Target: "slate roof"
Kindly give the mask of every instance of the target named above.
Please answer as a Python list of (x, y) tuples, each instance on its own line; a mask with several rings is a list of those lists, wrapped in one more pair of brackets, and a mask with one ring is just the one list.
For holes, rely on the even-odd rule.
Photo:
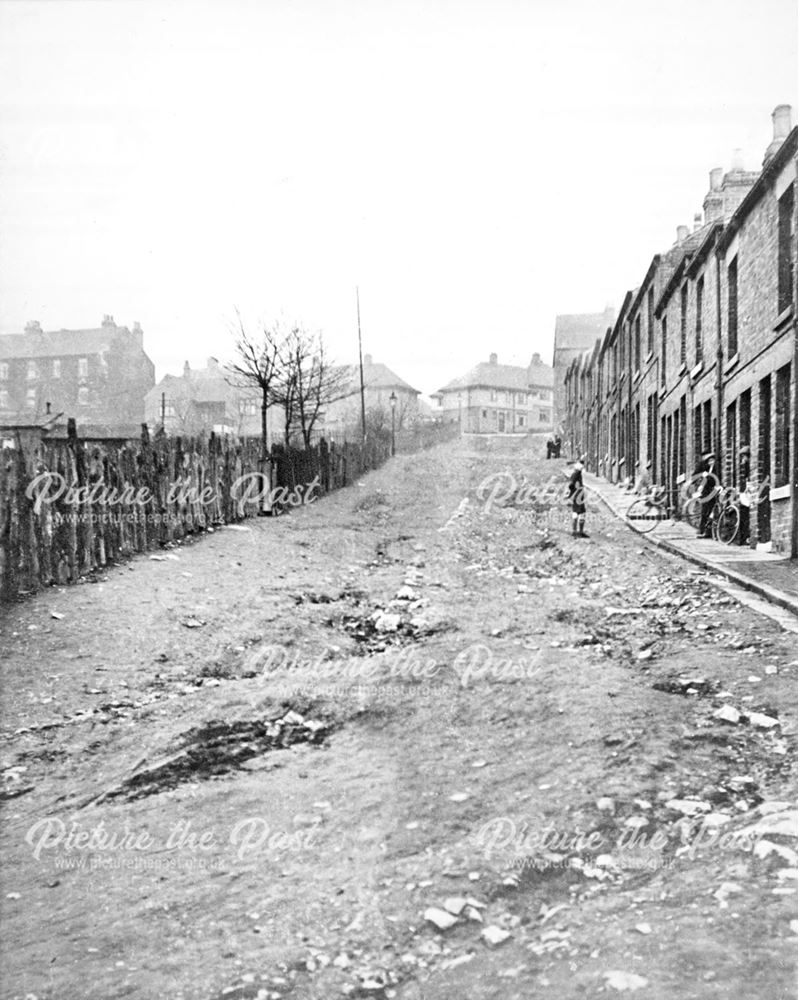
[(591, 314), (562, 314), (557, 316), (555, 322), (555, 336), (554, 349), (555, 353), (559, 350), (583, 350), (591, 348), (596, 339), (603, 337), (608, 327), (612, 326), (615, 320), (615, 310), (609, 306), (604, 312)]
[[(365, 388), (385, 388), (400, 389), (420, 396), (420, 391), (414, 388), (386, 365), (382, 363), (375, 363), (364, 358), (363, 369)], [(358, 366), (352, 366), (352, 377), (357, 383), (359, 388), (359, 375)]]
[(64, 356), (87, 356), (108, 350), (118, 333), (130, 335), (126, 327), (109, 327), (107, 328), (79, 330), (39, 331), (29, 333), (0, 335), (0, 358), (6, 359), (63, 357)]
[(535, 361), (534, 357), (527, 369), (527, 384), (530, 386), (552, 388), (554, 381), (554, 372), (552, 367), (539, 360)]

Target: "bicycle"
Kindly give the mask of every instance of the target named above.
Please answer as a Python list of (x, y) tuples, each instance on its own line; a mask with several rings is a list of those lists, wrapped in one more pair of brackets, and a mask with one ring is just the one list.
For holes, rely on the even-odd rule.
[(637, 532), (647, 533), (653, 530), (657, 525), (670, 518), (665, 489), (659, 486), (652, 486), (647, 494), (639, 497), (634, 500), (626, 511), (626, 519)]
[(715, 540), (727, 545), (732, 544), (737, 537), (741, 520), (739, 491), (732, 487), (722, 489), (712, 513), (712, 535)]
[(696, 531), (700, 531), (704, 507), (708, 504), (710, 505), (710, 513), (709, 518), (711, 526), (720, 491), (719, 483), (715, 477), (711, 491), (704, 493), (705, 485), (705, 475), (697, 474), (682, 486), (681, 493), (683, 500), (681, 506), (681, 518)]

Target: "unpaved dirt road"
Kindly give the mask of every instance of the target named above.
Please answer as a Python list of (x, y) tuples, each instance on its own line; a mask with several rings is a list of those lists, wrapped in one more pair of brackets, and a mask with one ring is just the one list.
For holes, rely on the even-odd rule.
[[(2, 612), (3, 997), (56, 1000), (386, 997), (418, 999), (635, 996), (649, 1000), (796, 998), (798, 800), (795, 769), (798, 655), (794, 636), (740, 605), (693, 568), (664, 556), (594, 507), (588, 519), (589, 540), (571, 539), (562, 493), (565, 463), (542, 461), (537, 446), (465, 444), (393, 460), (352, 488), (279, 519), (258, 520), (113, 569), (97, 582), (47, 592)], [(553, 475), (557, 489), (531, 495)]]

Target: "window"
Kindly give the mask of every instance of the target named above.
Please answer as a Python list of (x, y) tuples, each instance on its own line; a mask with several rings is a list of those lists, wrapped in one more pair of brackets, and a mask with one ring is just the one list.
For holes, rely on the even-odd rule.
[(634, 329), (634, 369), (638, 371), (640, 367), (641, 337), (641, 319), (639, 315), (635, 318)]
[(702, 454), (712, 450), (713, 446), (712, 441), (713, 436), (712, 431), (712, 405), (711, 400), (707, 400), (703, 405), (702, 433), (703, 437)]
[(703, 444), (702, 420), (703, 406), (704, 405), (700, 404), (694, 408), (694, 426), (693, 424), (694, 438), (693, 444), (694, 450), (694, 465), (697, 466), (704, 451)]
[(658, 401), (656, 393), (648, 395), (647, 404), (647, 458), (651, 465), (651, 475), (656, 477), (657, 471), (657, 437), (658, 415)]
[(484, 418), (486, 419), (488, 415), (488, 411), (485, 409), (484, 409), (480, 412), (482, 412), (482, 418)]
[(647, 353), (652, 354), (654, 350), (654, 294), (653, 289), (650, 289), (647, 297)]
[(84, 378), (88, 376), (88, 359), (84, 358), (80, 358), (78, 361), (78, 376)]
[(84, 405), (88, 404), (88, 387), (83, 386), (78, 389), (78, 405)]
[(497, 393), (495, 389), (491, 389), (490, 392), (490, 401), (492, 402), (496, 402), (497, 400)]
[(517, 393), (517, 397), (516, 400), (518, 404), (526, 404), (527, 400), (526, 393), (520, 392), (522, 393)]
[(546, 411), (541, 410), (539, 413), (539, 422), (548, 422), (549, 416)]
[(776, 372), (775, 413), (775, 448), (774, 487), (786, 486), (790, 481), (789, 469), (790, 447), (790, 390), (791, 366), (787, 364)]
[(782, 312), (793, 304), (794, 288), (795, 250), (795, 240), (793, 230), (794, 198), (794, 185), (791, 185), (779, 200), (778, 207), (778, 313)]
[(703, 360), (702, 327), (703, 297), (704, 299), (704, 276), (702, 275), (697, 282), (696, 291), (696, 316), (695, 339), (695, 349), (696, 365)]
[(175, 406), (173, 402), (164, 401), (162, 405), (163, 414), (164, 418), (169, 417), (174, 417), (176, 414), (176, 410)]
[(518, 416), (518, 425), (521, 427), (525, 426), (525, 419), (523, 415)]
[(38, 376), (38, 369), (35, 361), (28, 361), (27, 366), (27, 379), (36, 379)]
[(0, 409), (9, 409), (9, 394), (8, 390), (0, 389)]
[(730, 358), (738, 354), (738, 267), (737, 256), (728, 265), (727, 277), (728, 291), (728, 352)]
[(34, 408), (36, 404), (36, 388), (29, 388), (26, 393), (26, 406), (30, 408)]
[(7, 380), (9, 376), (9, 364), (3, 361), (0, 365), (0, 380)]
[(668, 334), (667, 327), (667, 317), (663, 316), (661, 323), (661, 358), (660, 381), (660, 386), (665, 386), (666, 382), (667, 356), (667, 338)]
[(52, 361), (52, 374), (53, 378), (57, 379), (61, 377), (61, 362), (58, 358)]
[(686, 396), (682, 396), (680, 401), (679, 412), (678, 443), (678, 474), (686, 473)]
[(681, 288), (680, 307), (680, 360), (682, 364), (686, 363), (687, 310), (688, 302), (688, 287), (685, 283)]
[(747, 389), (740, 395), (740, 412), (739, 416), (740, 424), (740, 429), (739, 438), (741, 447), (751, 445), (751, 390)]

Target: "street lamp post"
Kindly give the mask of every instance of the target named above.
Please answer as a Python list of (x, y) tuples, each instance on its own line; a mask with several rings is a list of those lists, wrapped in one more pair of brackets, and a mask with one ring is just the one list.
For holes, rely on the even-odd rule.
[(397, 400), (397, 396), (393, 390), (389, 398), (391, 409), (391, 453), (392, 457), (395, 456), (395, 412)]

